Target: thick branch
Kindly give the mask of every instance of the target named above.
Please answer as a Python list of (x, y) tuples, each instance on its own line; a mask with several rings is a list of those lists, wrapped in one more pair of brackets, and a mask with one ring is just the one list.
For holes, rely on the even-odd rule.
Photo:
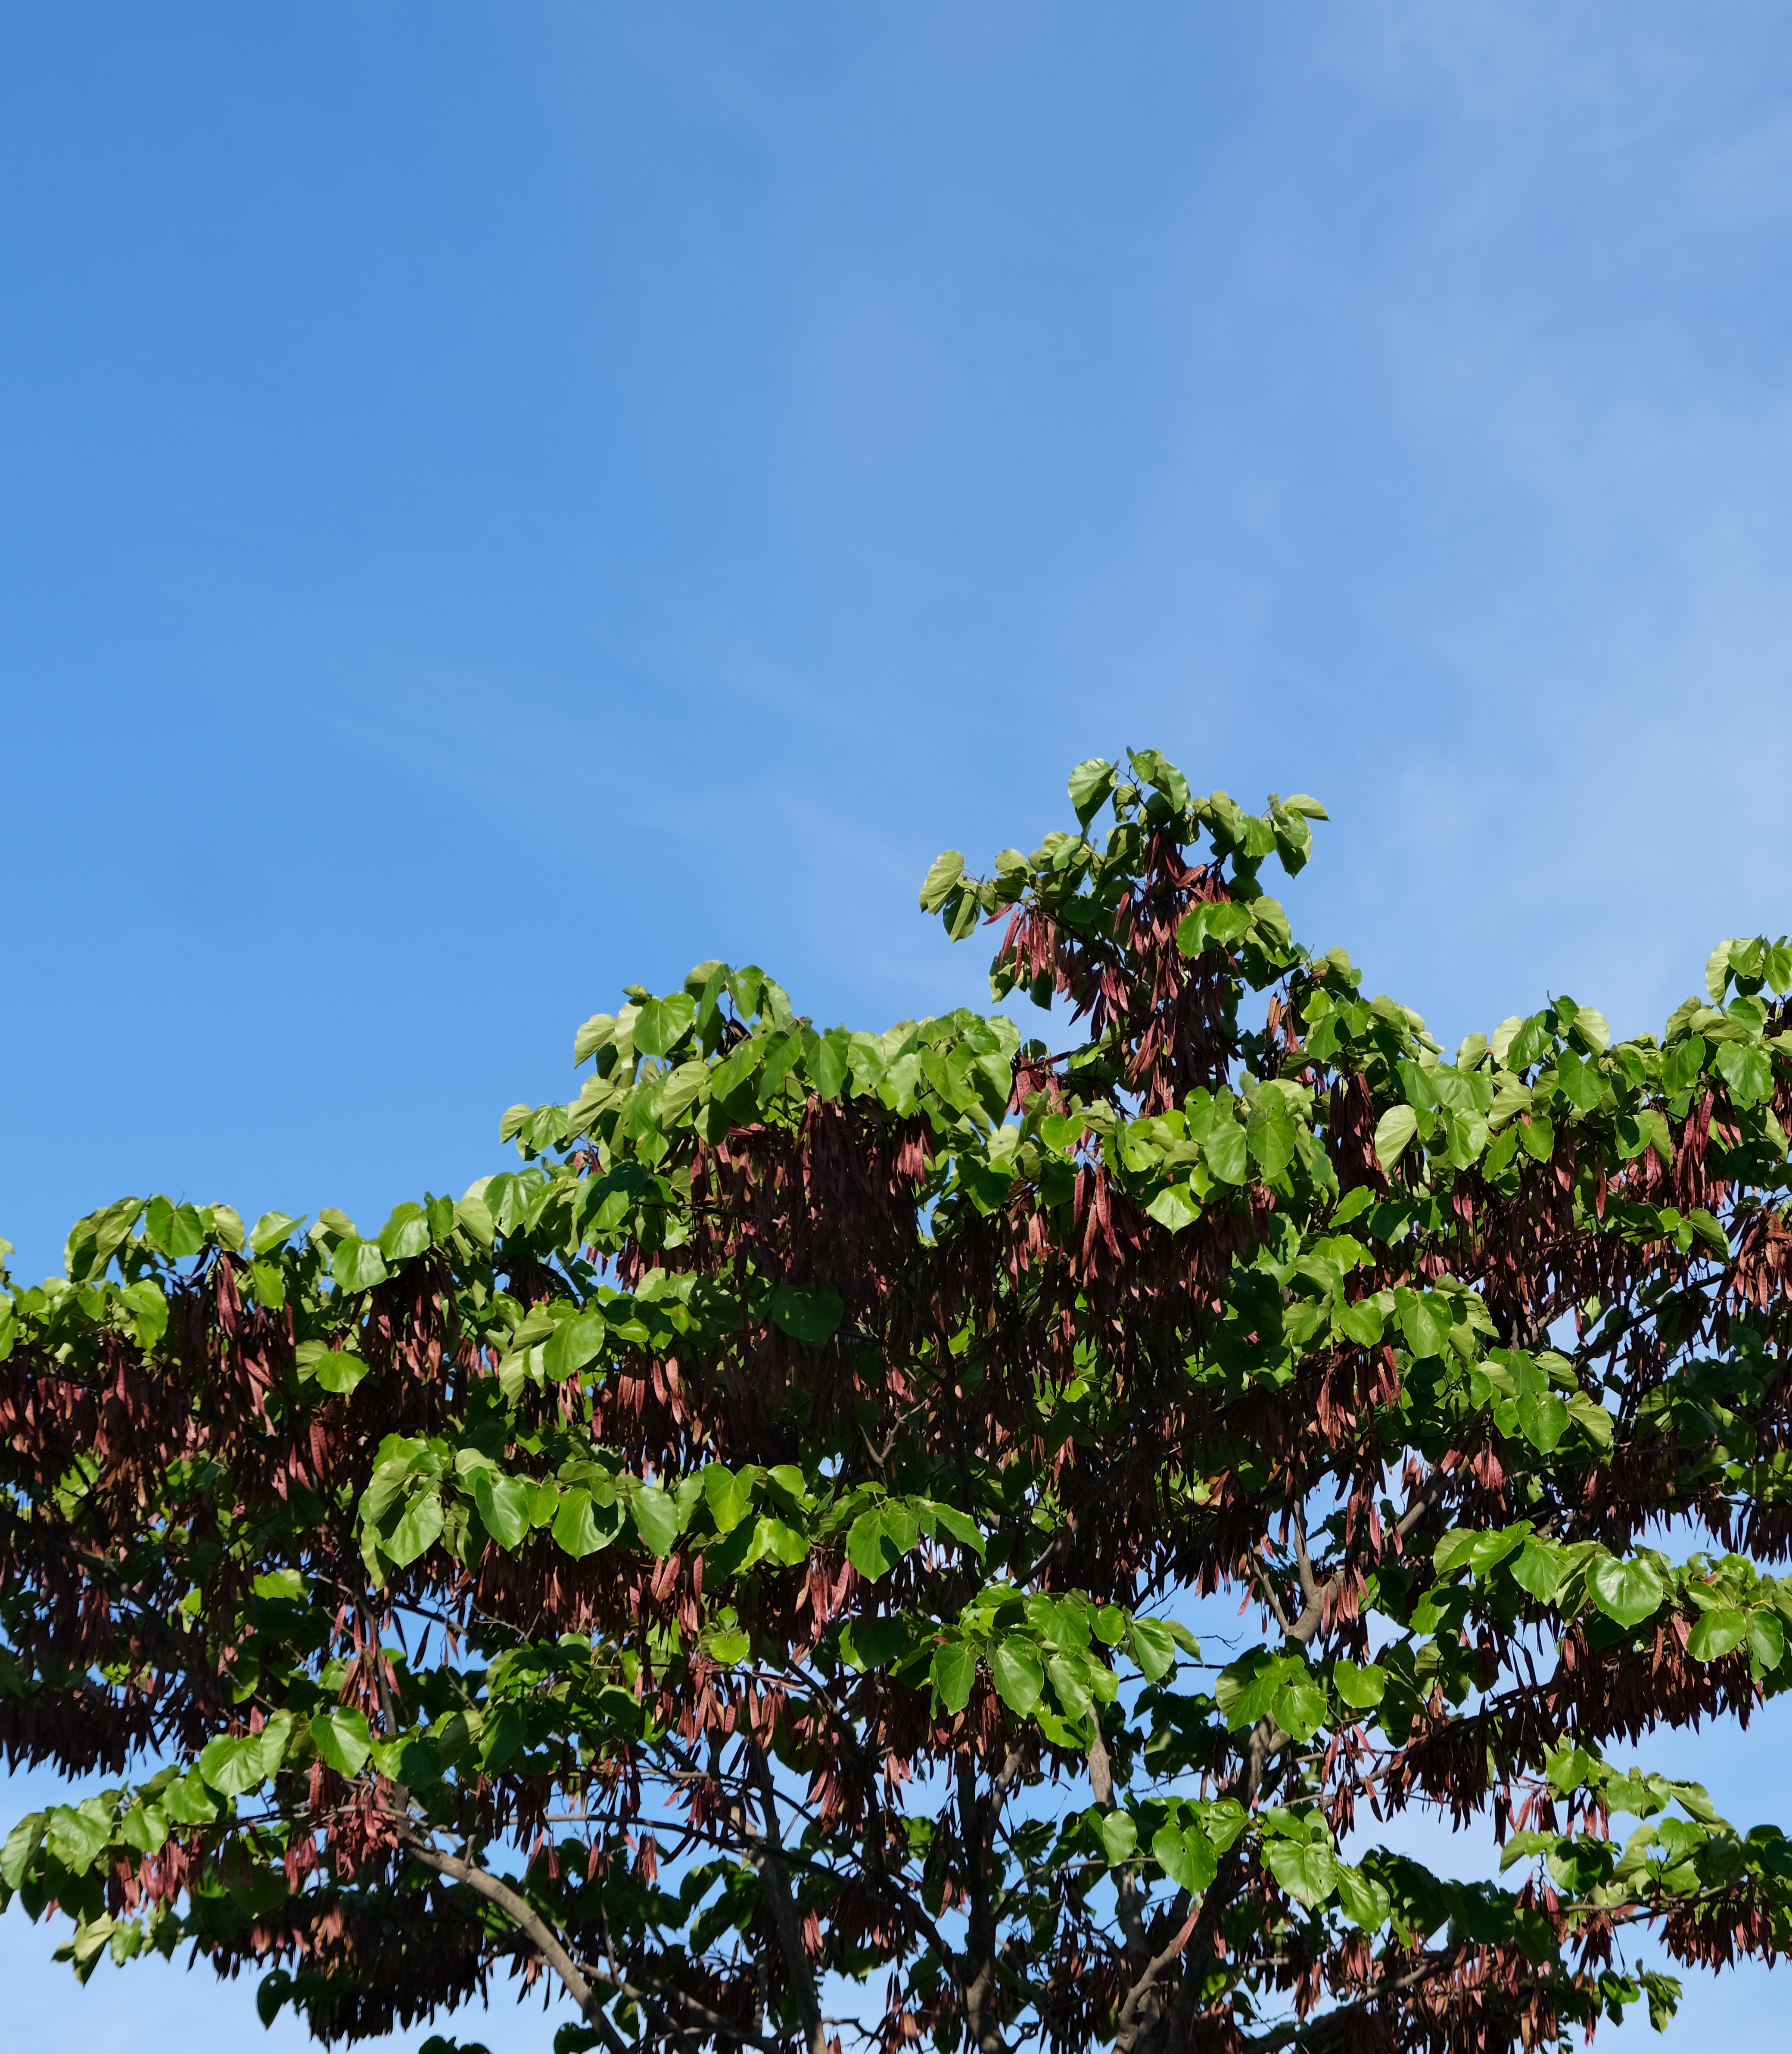
[(1124, 2052), (1135, 2046), (1145, 2021), (1139, 2015), (1153, 1994), (1159, 1977), (1179, 1956), (1196, 1929), (1201, 1916), (1199, 1910), (1191, 1909), (1185, 1922), (1167, 1946), (1149, 1962), (1133, 1986), (1121, 2012), (1115, 2034), (1115, 2045)]
[(464, 1883), (497, 1906), (524, 1934), (557, 1973), (585, 2019), (602, 2033), (612, 2054), (623, 2054), (623, 2043), (603, 2013), (595, 1990), (551, 1926), (518, 1893), (499, 1879), (461, 1857), (442, 1853), (419, 1837), (406, 1835), (403, 1843), (408, 1852), (425, 1865)]
[(766, 1754), (756, 1742), (749, 1740), (746, 1749), (762, 1808), (760, 1871), (810, 2054), (827, 2054), (827, 2036), (822, 2019), (813, 1968), (804, 1946), (777, 1822), (775, 1786)]
[(1018, 1773), (1023, 1757), (1019, 1747), (1012, 1746), (986, 1799), (977, 1795), (975, 1758), (967, 1748), (957, 1757), (957, 1785), (969, 1902), (967, 1942), (958, 1979), (962, 2006), (970, 2037), (980, 2054), (1004, 2054), (1004, 2044), (994, 2011), (996, 1973), (995, 1923), (988, 1887), (988, 1858), (1000, 1801)]

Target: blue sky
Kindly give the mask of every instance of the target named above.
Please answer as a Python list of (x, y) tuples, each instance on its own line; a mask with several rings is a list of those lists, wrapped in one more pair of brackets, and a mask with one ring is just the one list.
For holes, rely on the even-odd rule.
[[(1330, 805), (1318, 861), (1286, 896), (1303, 937), (1338, 942), (1451, 1039), (1566, 988), (1633, 1031), (1691, 990), (1717, 937), (1792, 927), (1784, 822), (1792, 737), (1792, 25), (1780, 6), (1344, 0), (1332, 6), (202, 6), (12, 9), (0, 27), (0, 856), (12, 972), (0, 1027), (0, 1225), (27, 1277), (54, 1267), (73, 1218), (126, 1190), (380, 1218), (395, 1200), (497, 1167), (499, 1110), (569, 1090), (572, 1029), (635, 980), (664, 989), (705, 956), (764, 962), (815, 1015), (870, 1025), (980, 997), (984, 951), (949, 949), (914, 908), (919, 876), (942, 845), (981, 858), (1063, 823), (1071, 763), (1147, 743), (1243, 800), (1305, 789)], [(104, 1969), (81, 2003), (97, 2048), (148, 2046), (160, 1985)], [(247, 1993), (173, 1981), (196, 2048), (257, 2036)], [(0, 1921), (10, 2004), (61, 2005), (37, 1934)], [(1760, 1982), (1730, 1981), (1696, 2027), (1764, 2048), (1772, 2025)], [(1790, 1780), (1702, 1743), (1751, 1817)]]

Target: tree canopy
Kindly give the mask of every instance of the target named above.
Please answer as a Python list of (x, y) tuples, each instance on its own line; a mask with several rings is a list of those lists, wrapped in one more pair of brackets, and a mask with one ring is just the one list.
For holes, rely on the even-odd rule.
[[(76, 1226), (61, 1279), (0, 1294), (0, 1745), (102, 1789), (21, 1820), (0, 1851), (0, 1895), (59, 1926), (75, 1970), (187, 1946), (333, 2044), (478, 2003), (495, 1981), (572, 1993), (556, 2048), (779, 2049), (1323, 2050), (1539, 2047), (1641, 2002), (1664, 2021), (1678, 1985), (1637, 1962), (1773, 1958), (1792, 1935), (1792, 1843), (1629, 1756), (1662, 1729), (1751, 1714), (1790, 1682), (1789, 1509), (1787, 943), (1724, 942), (1661, 1035), (1614, 1043), (1600, 1013), (1564, 997), (1445, 1053), (1406, 1005), (1364, 994), (1347, 954), (1300, 947), (1262, 873), (1303, 867), (1323, 808), (1299, 796), (1251, 816), (1146, 751), (1073, 773), (1075, 825), (977, 875), (942, 855), (920, 895), (954, 941), (994, 927), (993, 999), (1052, 1013), (1040, 1039), (1003, 1009), (820, 1032), (763, 971), (713, 962), (578, 1029), (578, 1096), (504, 1116), (521, 1167), (397, 1208), (379, 1230), (130, 1196)], [(1472, 1828), (1467, 1877), (1437, 1875), (1377, 1836), (1418, 1810)]]

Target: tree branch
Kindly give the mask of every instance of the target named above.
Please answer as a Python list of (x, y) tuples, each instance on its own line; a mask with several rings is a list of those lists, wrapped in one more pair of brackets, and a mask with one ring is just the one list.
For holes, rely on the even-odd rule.
[(776, 1790), (767, 1756), (757, 1742), (749, 1738), (746, 1743), (748, 1758), (757, 1788), (763, 1813), (759, 1867), (810, 2054), (827, 2054), (827, 2040), (821, 2015), (813, 1967), (804, 1949), (776, 1820)]
[(603, 2011), (597, 1993), (551, 1926), (513, 1888), (467, 1859), (440, 1852), (420, 1837), (406, 1831), (402, 1841), (408, 1853), (426, 1866), (462, 1883), (497, 1906), (530, 1941), (560, 1977), (587, 2022), (599, 2031), (613, 2054), (624, 2054), (623, 2044)]

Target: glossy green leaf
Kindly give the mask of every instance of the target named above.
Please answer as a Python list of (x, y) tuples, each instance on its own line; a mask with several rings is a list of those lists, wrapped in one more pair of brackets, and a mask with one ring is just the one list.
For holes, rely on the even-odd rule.
[(1204, 1139), (1203, 1147), (1207, 1165), (1214, 1176), (1225, 1184), (1242, 1185), (1249, 1177), (1246, 1135), (1244, 1129), (1228, 1119), (1219, 1120)]
[(440, 1536), (443, 1525), (443, 1513), (439, 1492), (426, 1491), (412, 1500), (392, 1533), (382, 1544), (384, 1553), (399, 1568), (406, 1568), (416, 1560)]
[(148, 1238), (162, 1253), (171, 1259), (182, 1259), (198, 1254), (206, 1245), (206, 1232), (197, 1209), (190, 1203), (176, 1204), (166, 1197), (158, 1196), (149, 1200), (143, 1223)]
[(543, 1368), (548, 1379), (558, 1383), (574, 1375), (598, 1358), (603, 1348), (607, 1327), (602, 1312), (592, 1308), (558, 1324), (543, 1345)]
[(1318, 1843), (1273, 1839), (1265, 1841), (1263, 1851), (1263, 1863), (1285, 1891), (1301, 1904), (1311, 1909), (1326, 1901), (1338, 1882), (1338, 1865), (1331, 1847)]
[(963, 875), (965, 866), (962, 853), (948, 850), (936, 858), (930, 866), (921, 888), (919, 901), (922, 911), (930, 914), (938, 911)]
[(1179, 1828), (1167, 1824), (1156, 1833), (1152, 1842), (1152, 1855), (1173, 1883), (1197, 1896), (1204, 1891), (1216, 1876), (1218, 1863), (1213, 1847), (1197, 1826)]
[(1138, 1848), (1137, 1823), (1128, 1812), (1117, 1809), (1098, 1817), (1096, 1830), (1106, 1859), (1110, 1864), (1118, 1865), (1132, 1859)]
[(414, 1202), (407, 1202), (395, 1208), (378, 1237), (377, 1244), (384, 1262), (395, 1266), (426, 1252), (432, 1242), (430, 1225), (422, 1207)]
[(642, 1538), (654, 1555), (662, 1558), (672, 1552), (684, 1525), (674, 1502), (658, 1486), (647, 1485), (639, 1489), (628, 1501), (628, 1512)]
[(1606, 1558), (1597, 1561), (1587, 1569), (1587, 1589), (1600, 1610), (1622, 1627), (1631, 1627), (1656, 1614), (1664, 1600), (1665, 1592), (1654, 1568), (1645, 1560)]
[(976, 1649), (962, 1643), (943, 1643), (935, 1651), (929, 1671), (945, 1711), (955, 1716), (963, 1711), (969, 1702), (978, 1667)]
[(1381, 1704), (1387, 1686), (1387, 1672), (1375, 1663), (1360, 1664), (1341, 1657), (1334, 1664), (1332, 1679), (1334, 1687), (1342, 1703), (1356, 1710), (1371, 1710)]
[(516, 1549), (527, 1534), (531, 1525), (532, 1490), (522, 1479), (499, 1478), (493, 1470), (477, 1470), (470, 1478), (472, 1493), (486, 1533), (502, 1549)]
[(1365, 1299), (1353, 1304), (1339, 1304), (1334, 1308), (1333, 1324), (1349, 1339), (1362, 1346), (1373, 1346), (1381, 1340), (1385, 1328), (1385, 1320), (1380, 1305), (1373, 1299)]
[(389, 1273), (377, 1242), (364, 1241), (351, 1234), (339, 1241), (331, 1257), (330, 1269), (332, 1277), (344, 1291), (352, 1293), (367, 1290), (384, 1281)]
[[(1079, 764), (1071, 774), (1068, 788), (1070, 798), (1080, 824), (1086, 827), (1108, 797), (1116, 782), (1117, 773), (1114, 764), (1102, 759), (1091, 758)], [(924, 891), (922, 904), (927, 906)]]
[(371, 1738), (366, 1715), (356, 1708), (338, 1706), (312, 1718), (308, 1731), (318, 1753), (327, 1764), (341, 1775), (350, 1777), (356, 1777), (366, 1763), (371, 1753)]
[(725, 1535), (750, 1515), (753, 1504), (753, 1487), (751, 1479), (734, 1475), (725, 1465), (712, 1464), (702, 1471), (704, 1493), (716, 1531)]
[(990, 1668), (998, 1694), (1010, 1710), (1022, 1718), (1032, 1714), (1043, 1694), (1045, 1669), (1038, 1649), (1032, 1642), (1011, 1636), (996, 1644), (989, 1655)]
[(1132, 1619), (1126, 1637), (1127, 1651), (1149, 1682), (1158, 1682), (1174, 1667), (1177, 1646), (1168, 1622), (1148, 1619)]
[(1378, 1119), (1373, 1139), (1376, 1157), (1384, 1170), (1392, 1170), (1417, 1135), (1417, 1116), (1409, 1105), (1391, 1106)]
[(1688, 1651), (1694, 1659), (1705, 1664), (1718, 1660), (1735, 1651), (1749, 1636), (1750, 1616), (1739, 1610), (1722, 1607), (1702, 1612), (1693, 1623), (1688, 1639)]
[(46, 1814), (41, 1811), (28, 1814), (10, 1829), (0, 1854), (0, 1878), (10, 1890), (18, 1890), (41, 1844), (46, 1828)]
[(695, 1000), (688, 994), (681, 992), (661, 999), (650, 999), (642, 1005), (634, 1025), (633, 1043), (638, 1053), (661, 1058), (670, 1054), (690, 1027), (696, 1014)]

